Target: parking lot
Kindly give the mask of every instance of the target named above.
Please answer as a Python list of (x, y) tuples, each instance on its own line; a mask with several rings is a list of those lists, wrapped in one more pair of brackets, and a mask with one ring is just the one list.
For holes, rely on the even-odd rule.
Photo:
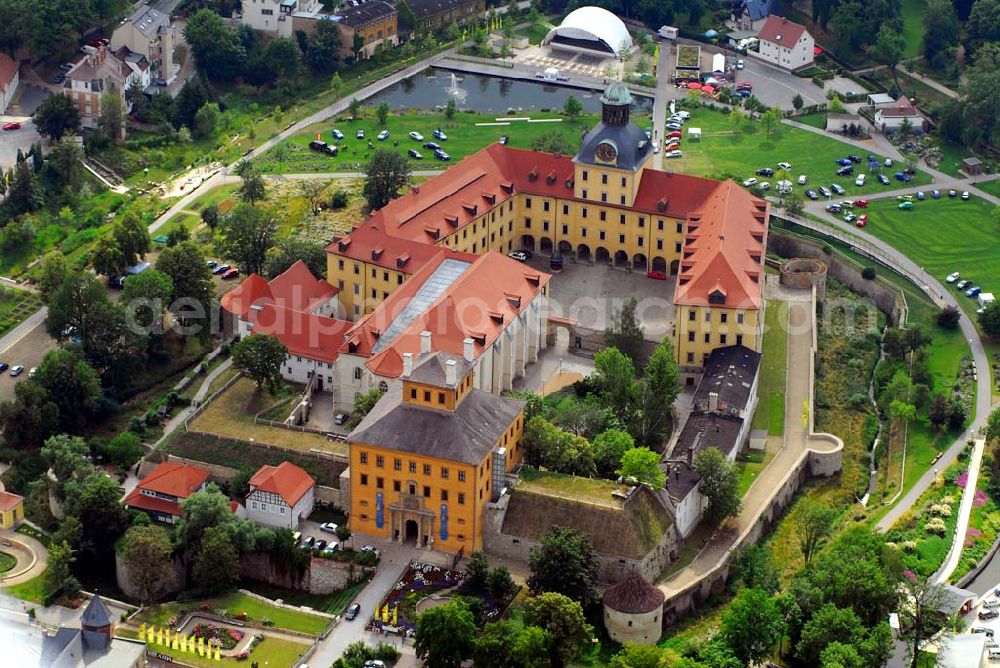
[(15, 165), (18, 150), (27, 153), (33, 143), (42, 141), (30, 116), (6, 114), (8, 115), (0, 115), (0, 125), (12, 122), (17, 122), (21, 124), (21, 129), (10, 131), (0, 131), (0, 169), (7, 170)]
[(12, 337), (6, 347), (0, 350), (0, 360), (12, 366), (17, 365), (23, 365), (26, 371), (18, 377), (11, 377), (8, 370), (0, 374), (0, 401), (12, 398), (16, 384), (28, 378), (28, 370), (39, 365), (46, 354), (56, 347), (56, 342), (46, 333), (44, 325), (44, 314), (34, 314), (7, 336)]
[[(619, 310), (627, 297), (635, 297), (638, 301), (637, 316), (643, 324), (645, 339), (659, 342), (671, 331), (674, 319), (673, 297), (675, 282), (672, 276), (664, 280), (650, 279), (643, 273), (610, 268), (606, 265), (596, 265), (568, 261), (561, 272), (554, 273), (550, 286), (551, 308), (553, 314), (575, 319), (582, 328), (602, 331), (607, 328), (615, 311)], [(549, 257), (537, 254), (528, 263), (544, 271), (549, 271)]]

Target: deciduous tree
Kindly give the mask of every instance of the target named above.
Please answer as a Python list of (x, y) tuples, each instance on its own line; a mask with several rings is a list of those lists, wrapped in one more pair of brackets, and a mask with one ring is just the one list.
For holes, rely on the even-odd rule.
[(4, 441), (8, 446), (19, 449), (40, 448), (42, 443), (56, 431), (59, 420), (58, 408), (42, 386), (30, 379), (15, 385), (13, 398), (0, 403), (0, 424), (3, 428)]
[(277, 221), (272, 212), (246, 204), (240, 204), (226, 218), (222, 227), (222, 241), (226, 254), (235, 261), (244, 274), (262, 273), (267, 254), (274, 242), (278, 227)]
[(487, 624), (476, 640), (473, 656), (476, 668), (542, 668), (548, 665), (547, 658), (550, 635), (536, 626), (519, 627), (508, 620), (503, 620)]
[(537, 627), (547, 632), (551, 638), (549, 645), (549, 656), (554, 665), (568, 665), (579, 656), (583, 644), (592, 638), (594, 630), (586, 621), (580, 602), (565, 595), (554, 592), (545, 592), (529, 598), (524, 604), (524, 620), (527, 625)]
[(58, 140), (66, 134), (74, 134), (80, 126), (80, 117), (78, 109), (70, 96), (64, 93), (57, 93), (47, 96), (33, 114), (34, 123), (39, 133), (53, 141)]
[(172, 549), (167, 532), (161, 526), (149, 525), (147, 526), (133, 526), (125, 535), (122, 541), (122, 555), (129, 574), (129, 578), (134, 586), (142, 604), (146, 605), (157, 600), (161, 591), (164, 574), (172, 567)]
[(373, 211), (380, 209), (393, 199), (399, 196), (400, 191), (410, 182), (411, 172), (408, 161), (400, 154), (385, 150), (376, 150), (365, 169), (366, 179), (363, 188), (363, 193), (368, 203), (369, 209)]
[(824, 541), (832, 532), (838, 513), (835, 508), (805, 499), (799, 509), (797, 523), (798, 527), (799, 543), (806, 565), (810, 562), (813, 557), (822, 546)]
[(71, 433), (78, 433), (86, 424), (102, 395), (99, 378), (96, 372), (75, 352), (66, 349), (58, 348), (47, 353), (38, 367), (36, 379), (59, 409), (59, 429)]
[(643, 330), (636, 313), (638, 303), (635, 297), (630, 297), (625, 300), (620, 309), (616, 309), (613, 313), (609, 327), (605, 330), (605, 341), (608, 347), (616, 348), (629, 358), (634, 364), (639, 365), (642, 361), (642, 347), (644, 339)]
[(615, 473), (626, 478), (633, 478), (639, 482), (648, 485), (655, 491), (664, 489), (666, 481), (665, 473), (660, 466), (660, 458), (658, 454), (644, 447), (637, 447), (625, 452), (622, 458), (620, 467)]
[(597, 557), (587, 537), (573, 529), (562, 527), (555, 527), (542, 536), (537, 546), (531, 549), (529, 556), (529, 566), (532, 572), (526, 583), (533, 593), (552, 592), (567, 595), (575, 600), (588, 604), (596, 599), (596, 585), (599, 568)]
[(735, 516), (739, 513), (742, 505), (739, 489), (739, 475), (735, 465), (731, 462), (715, 447), (707, 447), (696, 455), (694, 467), (700, 477), (699, 489), (708, 501), (705, 517), (712, 523), (720, 523), (727, 518)]
[(782, 622), (779, 610), (769, 594), (759, 589), (741, 589), (723, 616), (721, 633), (726, 643), (737, 657), (747, 665), (760, 663), (768, 654), (771, 648), (777, 641)]
[(192, 571), (193, 584), (195, 588), (209, 595), (225, 592), (233, 588), (239, 578), (239, 555), (232, 538), (225, 528), (220, 526), (213, 526), (205, 529), (201, 538), (200, 545), (194, 560)]
[(317, 240), (294, 235), (281, 241), (268, 251), (265, 266), (265, 276), (272, 278), (284, 272), (296, 262), (300, 260), (304, 261), (314, 276), (321, 277), (326, 274), (326, 258), (325, 245)]
[(253, 334), (238, 341), (232, 348), (232, 357), (234, 365), (245, 375), (254, 381), (258, 389), (265, 386), (273, 391), (281, 383), (281, 368), (287, 358), (288, 350), (277, 337), (264, 334)]
[(464, 660), (472, 656), (475, 646), (476, 628), (472, 613), (462, 604), (455, 601), (433, 608), (419, 615), (417, 619), (415, 646), (416, 655), (427, 665), (445, 668), (458, 668)]

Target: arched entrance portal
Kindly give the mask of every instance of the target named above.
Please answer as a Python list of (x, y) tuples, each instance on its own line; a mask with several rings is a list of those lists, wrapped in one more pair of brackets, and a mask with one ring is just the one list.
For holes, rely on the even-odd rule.
[(573, 251), (573, 247), (571, 243), (565, 240), (561, 240), (558, 244), (559, 252), (566, 258), (572, 258), (574, 255)]
[(410, 519), (405, 522), (404, 529), (404, 543), (417, 545), (419, 533), (419, 528), (418, 523), (414, 520)]
[(633, 268), (634, 270), (643, 272), (647, 271), (647, 257), (643, 254), (639, 253), (634, 255), (633, 260)]
[(590, 251), (589, 247), (585, 244), (580, 244), (577, 248), (577, 259), (583, 261), (591, 261)]
[(652, 259), (652, 271), (655, 271), (663, 273), (667, 273), (667, 265), (666, 261), (663, 257), (657, 256)]
[(614, 263), (616, 267), (627, 267), (629, 264), (629, 257), (625, 251), (620, 250), (615, 253)]
[(551, 254), (553, 247), (552, 241), (546, 237), (541, 237), (540, 242), (539, 249), (542, 254)]
[(673, 260), (670, 264), (670, 274), (675, 276), (678, 272), (679, 268), (679, 260)]
[(535, 251), (535, 241), (532, 235), (524, 234), (526, 235), (522, 235), (521, 242), (521, 249), (533, 252)]
[(609, 252), (606, 248), (598, 246), (595, 250), (595, 262), (602, 264), (608, 264), (610, 261), (610, 257)]

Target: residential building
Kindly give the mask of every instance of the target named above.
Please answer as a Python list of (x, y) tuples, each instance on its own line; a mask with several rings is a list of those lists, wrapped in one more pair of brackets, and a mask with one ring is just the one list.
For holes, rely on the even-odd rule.
[(737, 0), (733, 4), (730, 19), (737, 29), (746, 31), (760, 29), (771, 12), (771, 0)]
[(313, 511), (316, 480), (296, 464), (286, 461), (277, 466), (263, 465), (249, 480), (249, 490), (245, 502), (246, 514), (247, 518), (265, 526), (293, 529)]
[(900, 130), (908, 122), (911, 132), (921, 133), (926, 130), (926, 123), (923, 117), (909, 98), (902, 94), (892, 106), (887, 106), (876, 109), (874, 116), (874, 123), (877, 129), (884, 134), (892, 133)]
[(135, 668), (146, 665), (146, 645), (143, 641), (115, 637), (115, 619), (102, 599), (96, 595), (91, 598), (80, 619), (80, 628), (61, 626), (50, 635), (46, 632), (42, 637), (36, 656), (40, 665), (49, 668)]
[(0, 491), (0, 529), (13, 529), (23, 521), (25, 517), (23, 507), (23, 498), (19, 495), (5, 491)]
[(353, 231), (334, 240), (328, 248), (328, 281), (337, 287), (346, 319), (362, 320), (424, 268), (442, 262), (437, 250), (479, 255), (493, 251), (504, 253), (520, 248), (645, 272), (651, 270), (676, 276), (674, 302), (676, 306), (675, 351), (687, 382), (693, 386), (710, 351), (737, 343), (756, 350), (760, 347), (764, 250), (770, 209), (768, 201), (756, 198), (737, 184), (653, 169), (653, 148), (642, 130), (630, 122), (631, 95), (624, 85), (615, 81), (602, 96), (602, 121), (585, 135), (575, 158), (493, 144), (386, 205)]
[(732, 462), (747, 440), (752, 419), (758, 400), (757, 394), (760, 353), (743, 346), (738, 345), (716, 349), (711, 353), (705, 366), (705, 371), (695, 392), (691, 412), (683, 426), (672, 449), (673, 456), (665, 466), (668, 496), (675, 507), (676, 528), (681, 538), (686, 538), (700, 522), (707, 505), (707, 500), (699, 489), (700, 477), (694, 467), (695, 458), (702, 450), (712, 447), (716, 448)]
[(64, 86), (65, 92), (70, 95), (77, 107), (84, 127), (96, 127), (101, 114), (101, 99), (106, 94), (117, 96), (124, 109), (125, 103), (126, 79), (132, 75), (131, 69), (112, 55), (107, 46), (92, 47), (88, 45), (83, 47), (85, 54), (67, 71)]
[(0, 114), (5, 113), (7, 109), (14, 100), (19, 84), (19, 63), (15, 60), (5, 53), (0, 53)]
[(475, 389), (473, 366), (466, 358), (443, 352), (405, 353), (401, 383), (393, 385), (348, 437), (350, 452), (350, 527), (354, 532), (464, 555), (482, 549), (483, 513), (486, 504), (497, 499), (505, 485), (505, 476), (520, 463), (524, 402)]
[(310, 20), (322, 18), (322, 3), (318, 0), (244, 0), (239, 17), (242, 23), (256, 30), (272, 35), (286, 37), (293, 37), (296, 29), (303, 29), (294, 25), (296, 18)]
[(208, 470), (188, 464), (168, 461), (160, 464), (144, 478), (137, 485), (125, 498), (124, 503), (127, 508), (146, 512), (154, 520), (170, 524), (174, 524), (181, 515), (181, 503), (194, 493), (205, 489), (210, 475)]
[(141, 5), (113, 31), (109, 47), (117, 53), (122, 47), (127, 47), (131, 52), (143, 55), (151, 65), (152, 77), (162, 79), (168, 82), (174, 78), (178, 69), (174, 64), (175, 32), (168, 15), (148, 5)]
[(398, 12), (396, 7), (382, 0), (371, 0), (355, 7), (348, 7), (337, 11), (333, 18), (338, 23), (342, 45), (341, 56), (353, 55), (355, 35), (360, 36), (362, 47), (359, 55), (363, 58), (371, 57), (379, 47), (386, 48), (394, 46), (398, 43)]
[(781, 17), (771, 15), (766, 20), (759, 31), (759, 55), (765, 60), (788, 70), (795, 70), (813, 65), (815, 50), (815, 40), (805, 27)]
[(387, 388), (403, 375), (405, 354), (424, 355), (439, 351), (459, 356), (475, 368), (475, 388), (496, 393), (512, 389), (513, 380), (524, 375), (527, 364), (537, 361), (540, 351), (546, 347), (549, 275), (535, 270), (496, 252), (478, 256), (458, 251), (443, 250), (344, 336), (337, 368), (339, 376), (334, 386), (334, 403), (349, 405), (361, 394), (377, 387)]
[(485, 0), (397, 0), (397, 7), (406, 6), (400, 10), (403, 19), (403, 23), (416, 32), (426, 32), (444, 28), (454, 23), (461, 25), (471, 22), (482, 16), (485, 11)]
[(873, 109), (878, 109), (892, 106), (895, 102), (895, 98), (886, 93), (870, 93), (867, 97), (867, 104)]

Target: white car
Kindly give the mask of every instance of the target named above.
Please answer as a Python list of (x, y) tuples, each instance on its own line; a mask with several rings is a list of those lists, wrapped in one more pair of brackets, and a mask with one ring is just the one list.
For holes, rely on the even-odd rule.
[(744, 61), (741, 59), (737, 59), (736, 65), (736, 69), (739, 70), (743, 70), (744, 68)]
[(855, 185), (859, 187), (864, 186), (866, 178), (866, 174), (862, 173), (857, 176), (857, 177), (855, 181)]
[(654, 153), (659, 153), (660, 149), (660, 144), (658, 140), (654, 140), (652, 143), (652, 148)]
[(664, 153), (664, 158), (681, 158), (683, 154), (681, 150), (675, 150)]
[(757, 179), (753, 177), (751, 177), (743, 181), (742, 185), (745, 187), (749, 187), (753, 186), (757, 184)]
[(946, 282), (949, 283), (953, 283), (957, 280), (958, 280), (960, 276), (960, 272), (953, 272), (946, 277)]
[(424, 138), (423, 135), (418, 132), (414, 131), (412, 131), (408, 133), (408, 134), (410, 138), (415, 140), (418, 141), (423, 141)]
[(519, 262), (525, 262), (529, 259), (527, 253), (520, 251), (512, 251), (508, 253), (509, 257)]
[(781, 162), (777, 163), (777, 168), (784, 170), (788, 170), (788, 171), (792, 170), (792, 165), (786, 162)]
[(335, 534), (338, 527), (337, 523), (328, 522), (320, 525), (320, 530), (328, 533)]
[(383, 130), (377, 135), (377, 139), (380, 141), (384, 141), (389, 138), (390, 134), (388, 130)]
[(679, 110), (673, 115), (676, 115), (680, 117), (685, 120), (689, 119), (691, 114), (687, 111), (683, 110)]
[(765, 181), (766, 182), (761, 182), (759, 185), (760, 190), (765, 191), (769, 190), (771, 186), (769, 182)]
[(376, 559), (380, 559), (380, 550), (371, 545), (365, 545), (359, 549), (363, 552), (371, 552), (375, 555)]
[(806, 185), (808, 176), (803, 174), (798, 176), (797, 183), (800, 185)]

